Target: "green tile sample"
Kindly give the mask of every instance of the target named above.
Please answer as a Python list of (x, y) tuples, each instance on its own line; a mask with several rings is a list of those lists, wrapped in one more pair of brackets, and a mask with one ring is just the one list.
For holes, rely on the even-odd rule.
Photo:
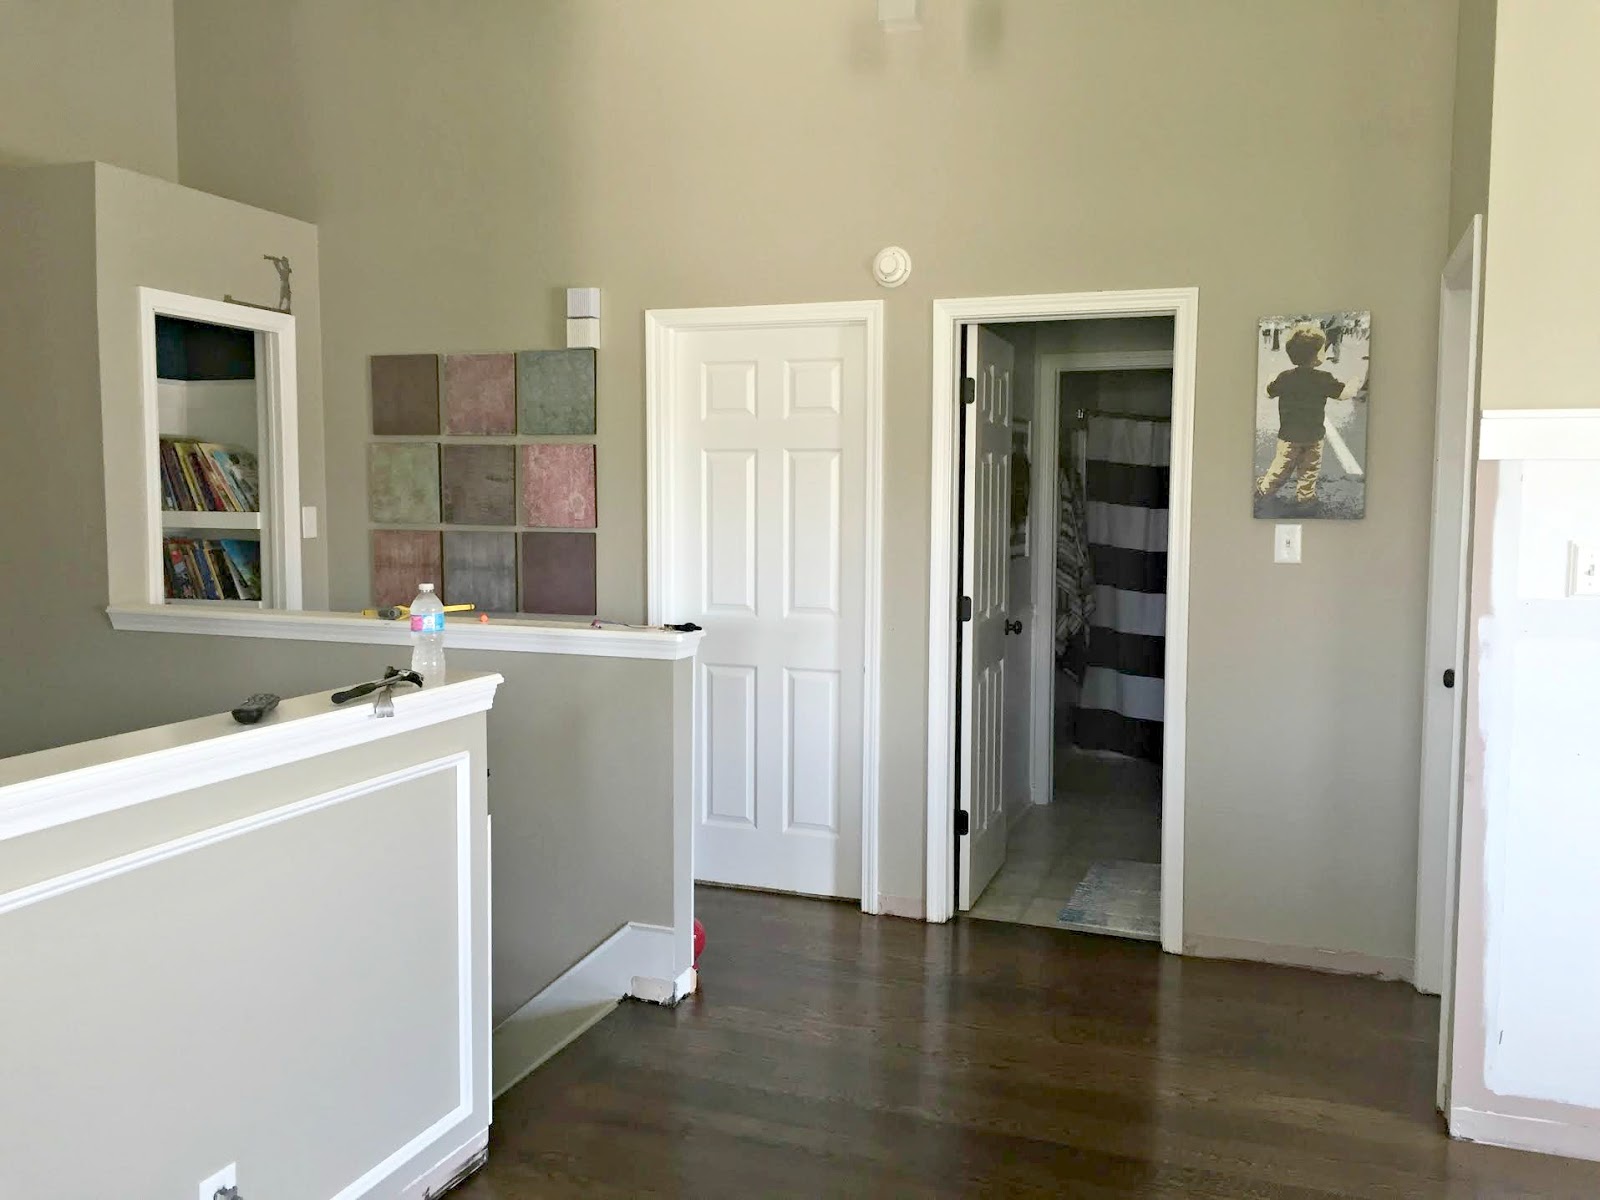
[(577, 348), (564, 350), (524, 351), (517, 353), (517, 396), (520, 432), (525, 435), (593, 435), (596, 431), (596, 357), (593, 348)]
[(440, 486), (438, 448), (435, 443), (371, 443), (368, 449), (369, 511), (372, 522), (388, 524), (437, 524), (440, 519)]

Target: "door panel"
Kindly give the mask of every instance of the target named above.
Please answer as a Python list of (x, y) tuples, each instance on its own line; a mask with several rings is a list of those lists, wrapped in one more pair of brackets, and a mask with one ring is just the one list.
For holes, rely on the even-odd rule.
[(1005, 625), (1009, 610), (1009, 544), (1011, 473), (1011, 414), (1015, 352), (1009, 343), (987, 329), (968, 327), (967, 375), (973, 380), (974, 403), (965, 406), (966, 438), (963, 537), (963, 592), (972, 600), (972, 615), (962, 636), (962, 770), (958, 802), (968, 815), (968, 833), (960, 842), (960, 910), (970, 909), (1005, 860), (1007, 826), (1004, 801)]
[(858, 324), (718, 329), (679, 334), (674, 354), (673, 517), (677, 553), (667, 619), (704, 625), (698, 680), (701, 727), (696, 754), (695, 875), (703, 881), (848, 898), (860, 897), (864, 626), (866, 333)]
[(1482, 217), (1475, 218), (1441, 278), (1434, 477), (1424, 677), (1415, 976), (1417, 989), (1442, 995), (1437, 1100), (1442, 1109), (1446, 1106), (1451, 1056), (1454, 999), (1453, 956), (1459, 860), (1459, 819), (1462, 796), (1463, 737), (1468, 590), (1467, 569), (1476, 448), (1478, 327), (1482, 290)]

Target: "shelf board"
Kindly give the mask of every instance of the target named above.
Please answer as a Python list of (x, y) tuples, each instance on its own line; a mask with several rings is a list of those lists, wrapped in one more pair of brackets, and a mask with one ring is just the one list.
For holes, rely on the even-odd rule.
[(234, 531), (259, 531), (262, 527), (261, 514), (257, 512), (203, 512), (162, 510), (162, 526), (164, 530), (211, 530)]
[(166, 598), (164, 604), (171, 606), (224, 608), (231, 609), (248, 609), (259, 610), (263, 608), (263, 602), (258, 600), (235, 600), (225, 599), (221, 600), (178, 598)]

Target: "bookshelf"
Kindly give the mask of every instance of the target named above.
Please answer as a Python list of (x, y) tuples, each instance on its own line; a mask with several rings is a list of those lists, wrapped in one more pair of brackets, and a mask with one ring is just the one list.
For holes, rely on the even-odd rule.
[(295, 462), (293, 319), (288, 314), (140, 289), (144, 357), (145, 477), (150, 506), (148, 588), (153, 603), (194, 608), (297, 608), (301, 605), (298, 525), (298, 471)]

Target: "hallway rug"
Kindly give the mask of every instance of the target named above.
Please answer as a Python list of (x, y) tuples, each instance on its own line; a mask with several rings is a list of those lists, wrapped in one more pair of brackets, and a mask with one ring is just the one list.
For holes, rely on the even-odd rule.
[(1160, 887), (1161, 869), (1159, 864), (1122, 860), (1110, 860), (1093, 863), (1058, 917), (1060, 926), (1079, 931), (1105, 933), (1146, 940), (1160, 940)]

